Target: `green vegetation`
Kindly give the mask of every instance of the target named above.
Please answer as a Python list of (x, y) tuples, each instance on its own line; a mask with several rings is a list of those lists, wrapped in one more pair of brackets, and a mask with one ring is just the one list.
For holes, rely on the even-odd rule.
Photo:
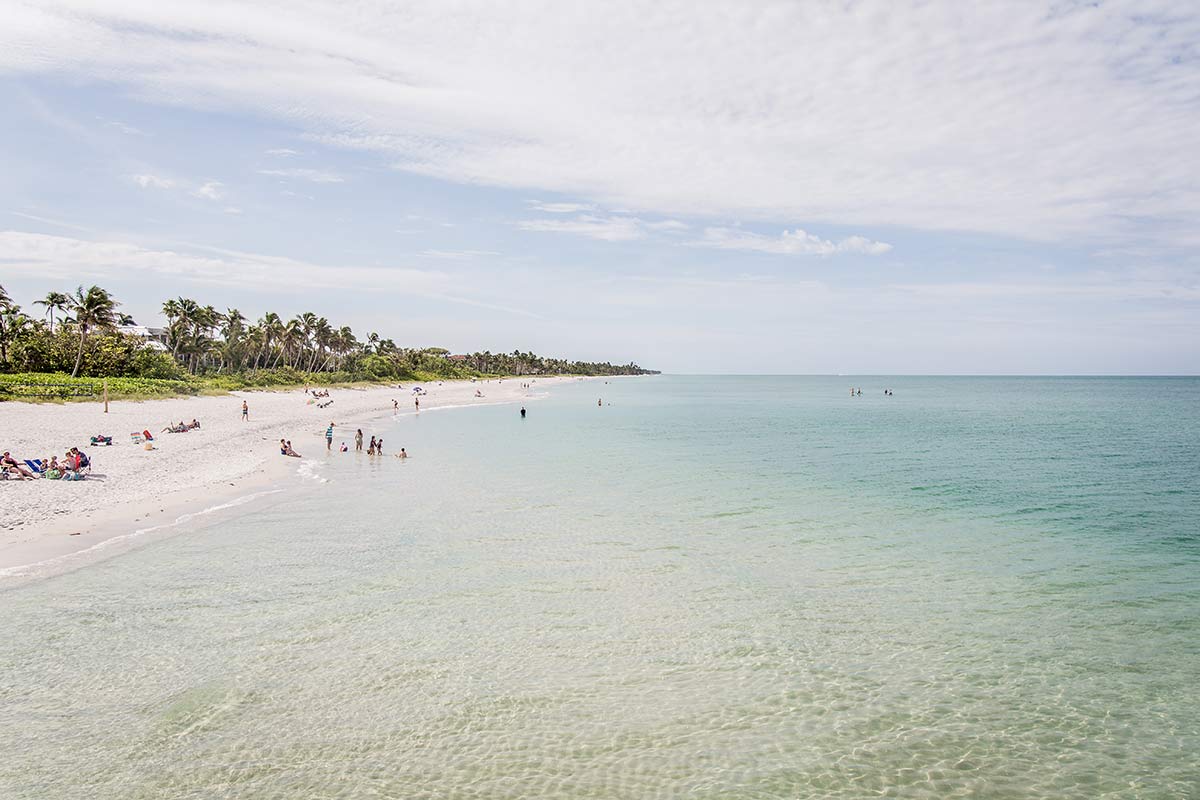
[(334, 328), (327, 319), (308, 312), (288, 321), (271, 312), (252, 324), (234, 307), (222, 312), (183, 296), (166, 302), (161, 310), (169, 323), (160, 335), (147, 337), (121, 332), (117, 327), (135, 324), (131, 317), (116, 311), (120, 304), (102, 287), (78, 288), (72, 295), (54, 291), (34, 303), (45, 309), (41, 320), (25, 314), (0, 285), (0, 398), (74, 398), (99, 396), (106, 378), (110, 397), (151, 397), (309, 384), (330, 385), (371, 382), (421, 381), (503, 375), (624, 375), (652, 373), (632, 363), (626, 365), (547, 358), (530, 353), (493, 354), (487, 351), (455, 356), (442, 348), (403, 348), (373, 332), (361, 342), (349, 327)]

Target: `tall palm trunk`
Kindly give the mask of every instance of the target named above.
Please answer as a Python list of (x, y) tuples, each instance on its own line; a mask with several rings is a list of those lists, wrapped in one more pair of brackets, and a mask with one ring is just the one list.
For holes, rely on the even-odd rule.
[(84, 347), (87, 331), (86, 325), (80, 324), (80, 340), (75, 365), (71, 376), (72, 378), (77, 377), (81, 364)]

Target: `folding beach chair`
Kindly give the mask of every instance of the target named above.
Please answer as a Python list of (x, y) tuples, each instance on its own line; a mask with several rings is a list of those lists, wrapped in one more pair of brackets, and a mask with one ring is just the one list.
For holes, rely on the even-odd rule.
[(27, 459), (23, 461), (31, 471), (38, 474), (42, 474), (45, 470), (43, 463), (40, 459), (33, 459), (31, 460)]

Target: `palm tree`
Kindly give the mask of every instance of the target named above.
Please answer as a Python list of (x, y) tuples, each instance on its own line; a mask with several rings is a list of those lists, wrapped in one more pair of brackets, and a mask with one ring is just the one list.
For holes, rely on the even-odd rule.
[(54, 329), (54, 311), (63, 312), (68, 308), (70, 302), (70, 298), (67, 294), (60, 292), (50, 291), (43, 300), (34, 301), (34, 305), (42, 305), (46, 310), (46, 316), (48, 316), (50, 321), (50, 332), (53, 333)]
[[(9, 300), (0, 300), (0, 364), (8, 362), (8, 346), (19, 339), (22, 335), (32, 327), (31, 321), (25, 314), (21, 313), (19, 306)], [(2, 287), (0, 287), (0, 296), (3, 292)]]
[(93, 329), (109, 329), (115, 326), (115, 309), (118, 304), (107, 291), (94, 285), (85, 292), (82, 286), (79, 286), (75, 294), (70, 300), (70, 309), (73, 313), (80, 332), (80, 338), (76, 361), (71, 377), (77, 377), (88, 333)]
[(120, 312), (117, 312), (116, 316), (118, 325), (123, 326), (133, 326), (137, 324), (134, 317), (128, 314)]

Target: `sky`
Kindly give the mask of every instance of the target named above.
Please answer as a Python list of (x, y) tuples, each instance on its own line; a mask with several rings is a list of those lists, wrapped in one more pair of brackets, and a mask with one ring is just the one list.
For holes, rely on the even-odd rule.
[(1200, 5), (1174, 2), (708, 2), (302, 1), (0, 0), (0, 283), (23, 306), (53, 290), (101, 284), (142, 324), (159, 324), (162, 301), (180, 295), (251, 316), (311, 312), (402, 344), (608, 360), (681, 373), (958, 374), (1195, 374), (1200, 372)]

